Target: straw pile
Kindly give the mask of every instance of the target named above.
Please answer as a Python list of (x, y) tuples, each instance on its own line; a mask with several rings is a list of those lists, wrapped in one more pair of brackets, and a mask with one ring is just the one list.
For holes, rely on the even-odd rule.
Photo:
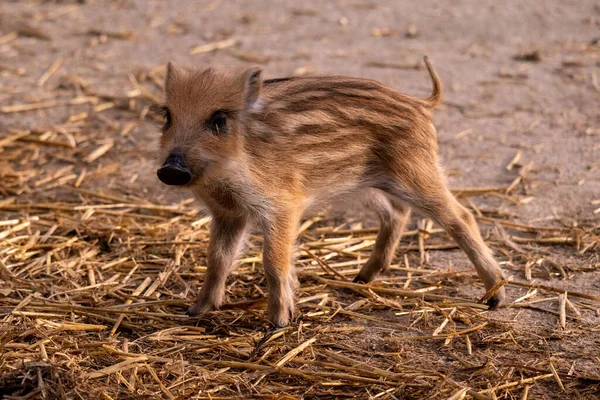
[[(296, 320), (290, 327), (273, 332), (267, 330), (265, 307), (266, 284), (261, 268), (261, 236), (252, 236), (249, 249), (228, 282), (228, 305), (202, 319), (191, 319), (184, 315), (204, 277), (209, 219), (198, 212), (190, 199), (174, 205), (144, 191), (137, 175), (124, 172), (140, 145), (130, 133), (136, 126), (148, 127), (149, 106), (159, 99), (164, 65), (129, 77), (133, 89), (125, 93), (100, 93), (73, 75), (49, 99), (2, 105), (0, 112), (5, 116), (55, 108), (68, 114), (62, 124), (31, 129), (7, 129), (0, 140), (0, 393), (6, 399), (117, 399), (140, 398), (192, 399), (291, 398), (352, 398), (395, 399), (404, 398), (491, 399), (563, 395), (596, 398), (600, 393), (600, 360), (598, 356), (600, 297), (591, 292), (565, 291), (568, 280), (599, 268), (600, 228), (597, 220), (581, 221), (575, 226), (539, 227), (517, 223), (500, 209), (477, 206), (481, 198), (526, 203), (524, 186), (527, 170), (516, 157), (508, 167), (517, 171), (512, 186), (460, 189), (455, 192), (477, 215), (488, 241), (512, 277), (508, 284), (510, 300), (502, 311), (490, 314), (482, 304), (482, 287), (464, 256), (452, 250), (457, 246), (428, 220), (419, 220), (405, 235), (391, 271), (369, 287), (350, 282), (371, 251), (377, 230), (323, 214), (302, 223), (297, 259), (299, 288)], [(42, 87), (62, 65), (59, 58), (37, 82)]]

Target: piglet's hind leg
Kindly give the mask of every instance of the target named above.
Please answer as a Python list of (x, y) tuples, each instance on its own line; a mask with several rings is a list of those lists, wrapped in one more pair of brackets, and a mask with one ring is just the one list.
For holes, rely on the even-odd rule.
[(371, 282), (379, 272), (384, 271), (389, 268), (394, 256), (397, 247), (410, 215), (410, 208), (401, 206), (400, 204), (394, 204), (388, 199), (384, 193), (380, 191), (373, 192), (369, 199), (368, 206), (376, 212), (380, 220), (380, 228), (376, 240), (374, 248), (367, 262), (364, 264), (359, 273), (355, 278), (353, 282), (366, 283)]

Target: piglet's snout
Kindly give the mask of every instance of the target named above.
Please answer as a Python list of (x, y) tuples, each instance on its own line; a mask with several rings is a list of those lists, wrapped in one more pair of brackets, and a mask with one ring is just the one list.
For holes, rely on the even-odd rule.
[(171, 153), (161, 168), (157, 170), (158, 177), (164, 184), (178, 186), (185, 185), (191, 182), (192, 178), (191, 172), (181, 154), (175, 153)]

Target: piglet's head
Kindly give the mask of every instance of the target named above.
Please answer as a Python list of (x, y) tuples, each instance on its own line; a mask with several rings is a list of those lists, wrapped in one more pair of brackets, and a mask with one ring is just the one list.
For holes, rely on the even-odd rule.
[(201, 180), (211, 174), (217, 176), (231, 168), (243, 157), (243, 145), (245, 126), (248, 115), (259, 107), (259, 97), (262, 85), (261, 70), (256, 68), (225, 72), (217, 71), (211, 68), (195, 70), (182, 69), (169, 62), (167, 69), (165, 89), (165, 103), (155, 108), (165, 118), (160, 141), (159, 158), (161, 165), (157, 172), (159, 179), (167, 185), (185, 186)]

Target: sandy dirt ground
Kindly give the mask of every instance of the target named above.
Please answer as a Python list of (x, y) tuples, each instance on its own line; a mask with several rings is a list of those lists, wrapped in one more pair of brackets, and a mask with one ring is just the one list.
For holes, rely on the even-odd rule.
[[(388, 337), (411, 332), (391, 332), (381, 324), (339, 315), (331, 323), (364, 327), (364, 331), (336, 338), (364, 351), (355, 354), (360, 363), (399, 374), (409, 370), (431, 375), (401, 387), (343, 381), (341, 377), (322, 378), (338, 384), (305, 383), (301, 377), (269, 376), (252, 388), (225, 380), (213, 386), (208, 378), (166, 390), (132, 389), (117, 378), (105, 377), (79, 391), (66, 381), (59, 391), (53, 373), (41, 375), (60, 354), (49, 354), (42, 361), (30, 354), (27, 363), (44, 362), (43, 366), (20, 367), (10, 355), (40, 339), (22, 338), (16, 322), (31, 323), (33, 317), (17, 316), (10, 311), (28, 295), (4, 277), (5, 293), (0, 292), (4, 336), (0, 331), (0, 347), (12, 342), (0, 357), (0, 395), (61, 398), (131, 398), (204, 398), (256, 397), (363, 398), (471, 398), (490, 388), (536, 376), (546, 377), (478, 395), (518, 398), (527, 390), (531, 399), (600, 397), (600, 304), (591, 298), (600, 296), (600, 113), (600, 4), (596, 1), (377, 1), (355, 0), (294, 2), (279, 0), (239, 1), (5, 1), (0, 2), (0, 203), (5, 221), (32, 215), (14, 204), (88, 201), (70, 187), (163, 205), (193, 207), (186, 192), (168, 189), (156, 179), (158, 128), (147, 107), (160, 97), (165, 63), (170, 61), (189, 66), (262, 65), (265, 78), (310, 74), (350, 75), (375, 79), (408, 94), (425, 98), (430, 92), (430, 81), (420, 59), (427, 54), (445, 85), (443, 104), (435, 113), (441, 155), (452, 189), (483, 187), (482, 196), (468, 196), (461, 200), (482, 217), (480, 226), (509, 274), (518, 281), (527, 282), (526, 264), (535, 283), (586, 294), (590, 298), (570, 297), (581, 316), (569, 311), (565, 329), (559, 325), (559, 293), (540, 290), (528, 307), (507, 307), (484, 316), (487, 326), (471, 335), (472, 351), (464, 339), (390, 341)], [(470, 263), (460, 251), (427, 251), (425, 269), (463, 271), (463, 275), (433, 277), (413, 287), (439, 286), (476, 302), (483, 288), (470, 277)], [(415, 315), (394, 317), (395, 307), (385, 302), (360, 306), (358, 294), (332, 287), (341, 306), (417, 328), (429, 336), (448, 314), (435, 314), (425, 323)], [(336, 205), (307, 232), (318, 236), (318, 229), (337, 224), (348, 230), (376, 226), (371, 215), (356, 205), (351, 213)], [(273, 363), (302, 342), (296, 321), (289, 338), (266, 359)], [(532, 239), (523, 241), (509, 239), (485, 218), (554, 230), (526, 230), (526, 235), (506, 224), (507, 234)], [(409, 238), (402, 242), (395, 264), (403, 265), (404, 256), (417, 267), (423, 255), (407, 249), (417, 241)], [(209, 376), (220, 368), (255, 382), (261, 373), (224, 365), (207, 366)], [(198, 324), (221, 340), (231, 333), (218, 327), (219, 316)], [(302, 357), (317, 359), (319, 351), (350, 350), (317, 339), (312, 351)], [(0, 250), (0, 263), (14, 275), (18, 269), (10, 252)], [(509, 304), (533, 289), (508, 284)], [(257, 299), (261, 292), (253, 287), (244, 293), (229, 294), (239, 301)], [(204, 259), (185, 256), (181, 268), (188, 271)], [(141, 336), (134, 328), (115, 339), (135, 342)], [(315, 282), (301, 276), (301, 295), (310, 291)], [(208, 359), (227, 361), (230, 354), (210, 352)], [(113, 247), (106, 256), (113, 260), (124, 255)], [(154, 367), (160, 379), (170, 379), (160, 365)], [(447, 376), (455, 385), (439, 379), (432, 385), (431, 376)], [(415, 229), (423, 216), (414, 215), (409, 229)], [(266, 323), (263, 315), (255, 318), (256, 330)], [(267, 290), (257, 273), (254, 286)], [(63, 144), (55, 146), (41, 143), (49, 138)], [(234, 318), (225, 317), (230, 329), (235, 332)], [(18, 107), (25, 104), (39, 104), (28, 111)], [(76, 382), (79, 375), (60, 368)], [(186, 307), (179, 306), (170, 312), (182, 314)], [(406, 272), (394, 271), (393, 276), (406, 278)], [(216, 43), (219, 49), (197, 48)], [(84, 323), (102, 323), (88, 316)], [(191, 289), (200, 282), (194, 274)], [(49, 185), (64, 176), (73, 178)], [(80, 367), (81, 378), (90, 371)], [(82, 235), (75, 227), (69, 235)], [(114, 355), (113, 364), (124, 360)], [(421, 390), (410, 385), (421, 382)], [(9, 232), (2, 239), (16, 237)]]

